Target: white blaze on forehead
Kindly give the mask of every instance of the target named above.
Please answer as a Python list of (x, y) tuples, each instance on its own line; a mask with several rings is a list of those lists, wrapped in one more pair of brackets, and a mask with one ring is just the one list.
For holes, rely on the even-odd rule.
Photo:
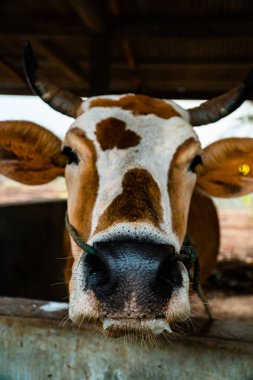
[[(89, 108), (89, 104), (95, 98), (92, 98), (85, 102), (83, 106), (85, 113), (78, 117), (72, 126), (80, 128), (85, 131), (88, 138), (94, 142), (97, 154), (97, 168), (99, 179), (99, 185), (97, 197), (93, 212), (91, 236), (90, 242), (94, 242), (102, 239), (112, 238), (127, 229), (128, 234), (146, 236), (158, 242), (174, 244), (176, 248), (179, 248), (179, 241), (172, 229), (171, 212), (168, 190), (167, 191), (168, 172), (172, 158), (178, 147), (191, 137), (198, 139), (192, 127), (180, 117), (176, 116), (169, 119), (164, 119), (152, 114), (135, 116), (131, 111), (125, 110), (119, 107), (97, 107)], [(134, 168), (139, 168), (147, 170), (152, 176), (157, 183), (161, 193), (161, 201), (162, 205), (164, 222), (160, 230), (154, 226), (142, 223), (138, 225), (138, 230), (136, 223), (121, 223), (111, 227), (105, 232), (93, 235), (100, 218), (103, 213), (117, 196), (122, 192), (122, 181), (124, 174)], [(126, 123), (126, 129), (133, 131), (141, 137), (140, 143), (136, 146), (125, 149), (119, 149), (115, 148), (106, 150), (102, 150), (96, 138), (96, 125), (103, 120), (111, 117), (116, 118)], [(188, 119), (188, 115), (187, 111), (183, 110), (178, 106), (168, 101), (177, 111), (181, 113), (184, 119)], [(104, 98), (119, 99), (121, 96), (104, 96)]]

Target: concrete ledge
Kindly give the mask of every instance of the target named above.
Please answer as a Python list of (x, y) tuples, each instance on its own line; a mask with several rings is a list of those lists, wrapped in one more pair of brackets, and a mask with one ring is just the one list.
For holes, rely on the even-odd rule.
[(225, 321), (214, 321), (208, 328), (205, 320), (194, 321), (199, 325), (198, 331), (191, 331), (191, 335), (175, 336), (167, 342), (158, 341), (154, 347), (147, 347), (147, 343), (136, 340), (130, 341), (126, 338), (110, 339), (104, 337), (95, 332), (93, 327), (88, 325), (80, 328), (73, 327), (69, 322), (64, 323), (64, 318), (67, 314), (67, 304), (51, 303), (41, 301), (20, 299), (2, 298), (0, 302), (0, 380), (43, 380), (47, 379), (62, 380), (127, 380), (155, 379), (168, 380), (218, 380), (222, 379), (237, 380), (249, 380), (253, 378), (253, 322)]

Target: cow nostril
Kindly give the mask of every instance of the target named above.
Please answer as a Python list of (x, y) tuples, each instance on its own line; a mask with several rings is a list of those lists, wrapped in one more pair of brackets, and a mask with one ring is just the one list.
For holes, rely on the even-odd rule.
[(165, 296), (169, 296), (175, 288), (181, 286), (182, 282), (182, 277), (179, 266), (178, 262), (168, 259), (161, 263), (161, 264), (159, 269), (157, 273), (155, 285), (159, 290), (159, 292), (164, 294)]
[(85, 259), (85, 265), (87, 276), (87, 284), (89, 288), (96, 289), (105, 286), (110, 280), (109, 272), (105, 264), (101, 258), (95, 254), (87, 254), (86, 258)]

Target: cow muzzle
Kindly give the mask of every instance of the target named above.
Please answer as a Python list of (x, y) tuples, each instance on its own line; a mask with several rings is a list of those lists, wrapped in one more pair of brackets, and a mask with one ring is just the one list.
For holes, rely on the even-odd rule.
[[(129, 241), (107, 241), (94, 244), (94, 253), (88, 253), (83, 256), (78, 277), (82, 276), (83, 280), (82, 290), (84, 302), (83, 313), (85, 315), (88, 303), (96, 304), (96, 318), (102, 321), (103, 329), (107, 331), (115, 330), (142, 331), (146, 330), (158, 334), (165, 330), (170, 331), (170, 320), (180, 320), (185, 319), (189, 311), (188, 290), (188, 275), (184, 265), (180, 262), (174, 259), (174, 248), (169, 245), (144, 243)], [(79, 301), (79, 312), (82, 305)], [(84, 294), (89, 295), (85, 299)]]

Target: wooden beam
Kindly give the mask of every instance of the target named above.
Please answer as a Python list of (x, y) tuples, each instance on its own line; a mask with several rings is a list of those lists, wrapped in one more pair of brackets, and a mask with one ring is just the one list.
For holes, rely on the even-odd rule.
[[(145, 84), (141, 90), (136, 89), (129, 70), (128, 63), (123, 61), (115, 62), (108, 68), (109, 58), (109, 47), (104, 48), (108, 41), (104, 44), (103, 39), (95, 43), (93, 40), (93, 52), (92, 57), (94, 64), (90, 68), (90, 83), (75, 80), (69, 76), (56, 76), (57, 84), (82, 96), (89, 94), (137, 92), (141, 92), (148, 95), (169, 98), (210, 98), (227, 91), (239, 83), (246, 75), (251, 66), (251, 62), (230, 62), (213, 63), (199, 62), (194, 60), (184, 64), (182, 59), (172, 63), (162, 62), (143, 62), (139, 63), (139, 68), (146, 79)], [(30, 94), (27, 86), (16, 80), (9, 80), (9, 82), (0, 78), (0, 92), (7, 94)], [(110, 79), (110, 69), (113, 75)], [(100, 66), (96, 66), (98, 61)], [(48, 70), (50, 73), (50, 66)]]
[[(186, 17), (174, 18), (164, 17), (148, 18), (140, 17), (136, 18), (132, 17), (120, 17), (110, 21), (106, 27), (107, 34), (113, 38), (134, 37), (135, 39), (153, 37), (176, 37), (205, 39), (219, 37), (236, 37), (247, 38), (253, 36), (253, 14), (231, 16), (227, 15), (207, 18), (201, 17)], [(94, 20), (94, 25), (88, 28), (87, 23), (79, 21), (81, 19), (74, 15), (55, 17), (50, 16), (46, 17), (42, 16), (36, 16), (36, 23), (33, 17), (23, 16), (6, 15), (0, 14), (0, 33), (2, 37), (11, 36), (15, 36), (18, 38), (47, 38), (48, 36), (58, 38), (69, 36), (90, 36), (96, 30), (103, 30), (104, 20), (100, 21)]]
[(107, 93), (110, 81), (110, 70), (111, 48), (110, 40), (109, 39), (105, 32), (106, 28), (105, 24), (103, 11), (101, 6), (97, 0), (68, 0), (80, 17), (83, 22), (93, 34), (90, 43), (90, 88), (89, 95), (98, 95)]
[(90, 51), (90, 96), (96, 95), (100, 95), (108, 93), (110, 81), (110, 73), (111, 51), (111, 45), (110, 40), (107, 36), (103, 35), (98, 35), (91, 38)]
[(68, 76), (75, 81), (82, 81), (87, 82), (87, 80), (84, 74), (83, 70), (75, 60), (75, 59), (69, 56), (60, 46), (56, 44), (51, 41), (42, 41), (36, 43), (36, 44), (42, 52), (43, 51), (46, 56), (47, 56), (62, 67)]
[(120, 17), (111, 24), (111, 31), (118, 37), (133, 37), (139, 39), (139, 38), (158, 37), (183, 37), (190, 38), (194, 37), (200, 39), (206, 38), (204, 39), (219, 37), (247, 37), (253, 35), (253, 30), (252, 26), (253, 22), (253, 14), (238, 16), (221, 16), (205, 18), (206, 17), (190, 17), (186, 16), (178, 18), (160, 17), (153, 18), (135, 17)]
[[(134, 81), (135, 89), (137, 90), (141, 90), (142, 86), (142, 82), (140, 78), (140, 74), (136, 63), (131, 45), (128, 39), (126, 38), (122, 38), (121, 42), (122, 50), (128, 65), (129, 71), (131, 72), (133, 83)], [(110, 0), (110, 6), (115, 20), (118, 20), (121, 14), (120, 8), (119, 4), (117, 0)]]
[(17, 81), (22, 84), (24, 84), (26, 83), (25, 76), (18, 72), (7, 60), (2, 57), (0, 60), (0, 68), (11, 78)]
[[(157, 60), (150, 60), (140, 61), (139, 65), (142, 70), (166, 71), (175, 70), (188, 72), (186, 71), (190, 70), (202, 71), (207, 70), (216, 72), (217, 71), (219, 72), (225, 70), (234, 70), (239, 71), (243, 73), (245, 70), (245, 76), (249, 69), (251, 69), (253, 62), (253, 51), (252, 54), (252, 59), (249, 59), (241, 61), (234, 59), (220, 59), (219, 61), (208, 58), (192, 59), (191, 58), (186, 61), (185, 58), (170, 60), (169, 62), (163, 59)], [(112, 64), (112, 68), (115, 70), (125, 70), (128, 68), (128, 64), (123, 61), (114, 61)]]
[(105, 25), (103, 17), (103, 13), (100, 4), (95, 0), (69, 0), (69, 1), (71, 5), (80, 17), (88, 29), (95, 33), (103, 33), (105, 30)]
[[(189, 85), (186, 91), (181, 92), (176, 90), (176, 83), (174, 89), (168, 86), (166, 90), (166, 83), (161, 90), (161, 87), (154, 88), (156, 89), (145, 88), (140, 91), (135, 91), (134, 87), (126, 83), (121, 86), (118, 84), (112, 83), (107, 93), (109, 92), (115, 94), (122, 94), (128, 92), (133, 92), (140, 93), (159, 98), (166, 99), (210, 99), (215, 96), (221, 95), (223, 93), (227, 91), (227, 89), (233, 87), (230, 85), (225, 88), (213, 89), (214, 88), (206, 89), (208, 88), (200, 89), (192, 89)], [(13, 84), (11, 82), (5, 85), (0, 83), (0, 94), (11, 95), (32, 95), (30, 90), (24, 85)], [(86, 88), (80, 89), (80, 87), (75, 86), (72, 84), (65, 84), (63, 87), (73, 92), (77, 95), (84, 97), (90, 92), (90, 88)], [(248, 98), (253, 101), (253, 94)]]
[(127, 61), (129, 71), (131, 72), (133, 82), (136, 90), (141, 90), (142, 86), (142, 82), (140, 78), (140, 74), (134, 56), (130, 43), (126, 38), (123, 38), (121, 42), (123, 52)]
[(84, 23), (80, 22), (78, 17), (74, 15), (57, 17), (51, 15), (47, 16), (24, 16), (6, 15), (0, 14), (0, 34), (2, 38), (6, 38), (8, 36), (15, 36), (20, 39), (37, 38), (52, 38), (52, 36), (59, 38), (63, 37), (74, 36), (79, 36), (90, 35), (89, 28), (85, 27)]

